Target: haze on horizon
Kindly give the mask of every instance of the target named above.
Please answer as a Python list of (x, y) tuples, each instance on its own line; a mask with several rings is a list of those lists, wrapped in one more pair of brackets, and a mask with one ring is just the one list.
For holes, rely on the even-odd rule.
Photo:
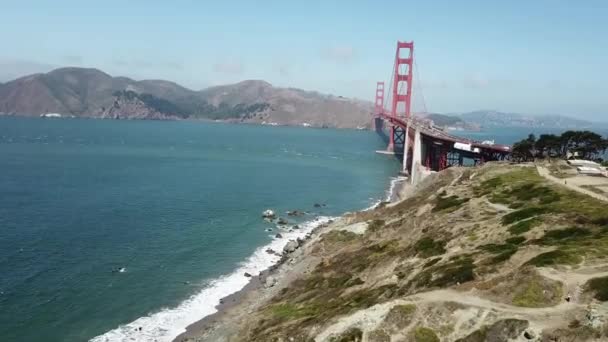
[(298, 3), (270, 0), (261, 4), (251, 1), (214, 2), (185, 0), (169, 2), (135, 0), (124, 2), (113, 0), (100, 2), (23, 0), (1, 4), (0, 20), (8, 29), (0, 30), (3, 52), (0, 56), (0, 83), (34, 72), (45, 72), (61, 66), (95, 67), (116, 76), (126, 76), (138, 79), (166, 79), (194, 89), (248, 79), (263, 79), (275, 85), (301, 88), (372, 101), (376, 80), (389, 81), (396, 40), (415, 40), (417, 71), (424, 94), (427, 110), (434, 112), (462, 112), (483, 108), (534, 114), (561, 114), (584, 119), (605, 121), (608, 105), (606, 90), (608, 46), (605, 42), (608, 31), (608, 1), (594, 0), (577, 3), (566, 1), (512, 1), (499, 3), (480, 1), (462, 1), (456, 6), (451, 1), (335, 1), (331, 3), (316, 0)]

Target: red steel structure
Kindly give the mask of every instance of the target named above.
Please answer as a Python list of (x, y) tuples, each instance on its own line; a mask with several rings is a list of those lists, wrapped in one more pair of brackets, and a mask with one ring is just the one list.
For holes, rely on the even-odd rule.
[(384, 82), (377, 82), (376, 94), (375, 103), (375, 114), (377, 115), (381, 114), (384, 110)]
[[(392, 107), (391, 114), (394, 116), (402, 116), (397, 113), (399, 103), (404, 103), (404, 111), (403, 116), (408, 120), (411, 116), (411, 96), (413, 68), (414, 52), (414, 42), (402, 42), (398, 41), (394, 66), (393, 84), (392, 91)], [(405, 70), (405, 74), (401, 74), (402, 66), (406, 66)], [(400, 89), (405, 89), (405, 93), (400, 93)], [(405, 87), (401, 87), (402, 82), (405, 82)], [(400, 52), (405, 51), (405, 56)]]
[[(436, 127), (432, 123), (412, 117), (411, 111), (414, 57), (414, 41), (404, 42), (398, 41), (389, 92), (392, 96), (390, 111), (384, 109), (384, 99), (385, 93), (384, 82), (377, 82), (375, 107), (374, 112), (374, 122), (377, 131), (382, 135), (384, 127), (388, 128), (388, 151), (398, 154), (403, 153), (403, 172), (407, 174), (414, 163), (433, 171), (439, 171), (454, 165), (463, 165), (464, 158), (473, 159), (475, 163), (482, 163), (488, 160), (503, 160), (509, 157), (511, 146), (495, 144), (490, 144), (452, 135)], [(415, 155), (418, 160), (413, 160)]]

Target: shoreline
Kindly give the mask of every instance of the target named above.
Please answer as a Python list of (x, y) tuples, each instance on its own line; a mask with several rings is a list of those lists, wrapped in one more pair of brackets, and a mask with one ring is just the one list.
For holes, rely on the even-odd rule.
[[(302, 271), (306, 273), (315, 260), (309, 252), (323, 233), (346, 226), (348, 222), (348, 212), (336, 218), (316, 226), (308, 233), (294, 252), (290, 253), (284, 253), (278, 262), (263, 270), (256, 276), (252, 276), (247, 284), (241, 289), (221, 299), (219, 304), (215, 306), (216, 312), (206, 316), (187, 326), (186, 331), (173, 338), (173, 342), (211, 341), (226, 340), (239, 322), (239, 316), (245, 315), (268, 300)], [(373, 210), (383, 203), (395, 203), (400, 201), (408, 194), (407, 178), (400, 176), (392, 177), (387, 196), (384, 201), (379, 201), (373, 205), (360, 211)]]

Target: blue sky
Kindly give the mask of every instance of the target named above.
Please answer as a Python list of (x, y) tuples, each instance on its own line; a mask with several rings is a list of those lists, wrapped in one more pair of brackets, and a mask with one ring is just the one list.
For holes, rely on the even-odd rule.
[[(276, 1), (272, 0), (242, 1), (172, 0), (86, 1), (60, 0), (52, 1), (0, 0), (0, 42), (0, 82), (24, 74), (69, 65), (99, 68), (113, 75), (123, 75), (138, 79), (155, 78), (171, 80), (194, 89), (248, 79), (263, 79), (279, 86), (291, 86), (373, 101), (376, 80), (390, 80), (396, 40), (415, 40), (419, 81), (416, 88), (421, 88), (427, 109), (434, 112), (459, 112), (480, 109), (489, 109), (536, 114), (564, 114), (576, 117), (607, 121), (608, 114), (608, 0), (571, 1), (561, 0), (463, 1), (340, 1)], [(417, 91), (414, 109), (421, 110), (423, 97)]]

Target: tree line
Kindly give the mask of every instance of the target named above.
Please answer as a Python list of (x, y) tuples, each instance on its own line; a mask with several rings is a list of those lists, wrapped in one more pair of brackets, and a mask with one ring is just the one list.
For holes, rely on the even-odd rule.
[(534, 134), (530, 134), (527, 138), (515, 143), (512, 150), (512, 158), (517, 161), (533, 161), (533, 159), (550, 157), (555, 158), (566, 158), (573, 154), (578, 158), (603, 162), (602, 156), (608, 149), (608, 139), (604, 139), (601, 135), (590, 131), (575, 131), (569, 130), (560, 135), (550, 134), (541, 134), (537, 139)]

